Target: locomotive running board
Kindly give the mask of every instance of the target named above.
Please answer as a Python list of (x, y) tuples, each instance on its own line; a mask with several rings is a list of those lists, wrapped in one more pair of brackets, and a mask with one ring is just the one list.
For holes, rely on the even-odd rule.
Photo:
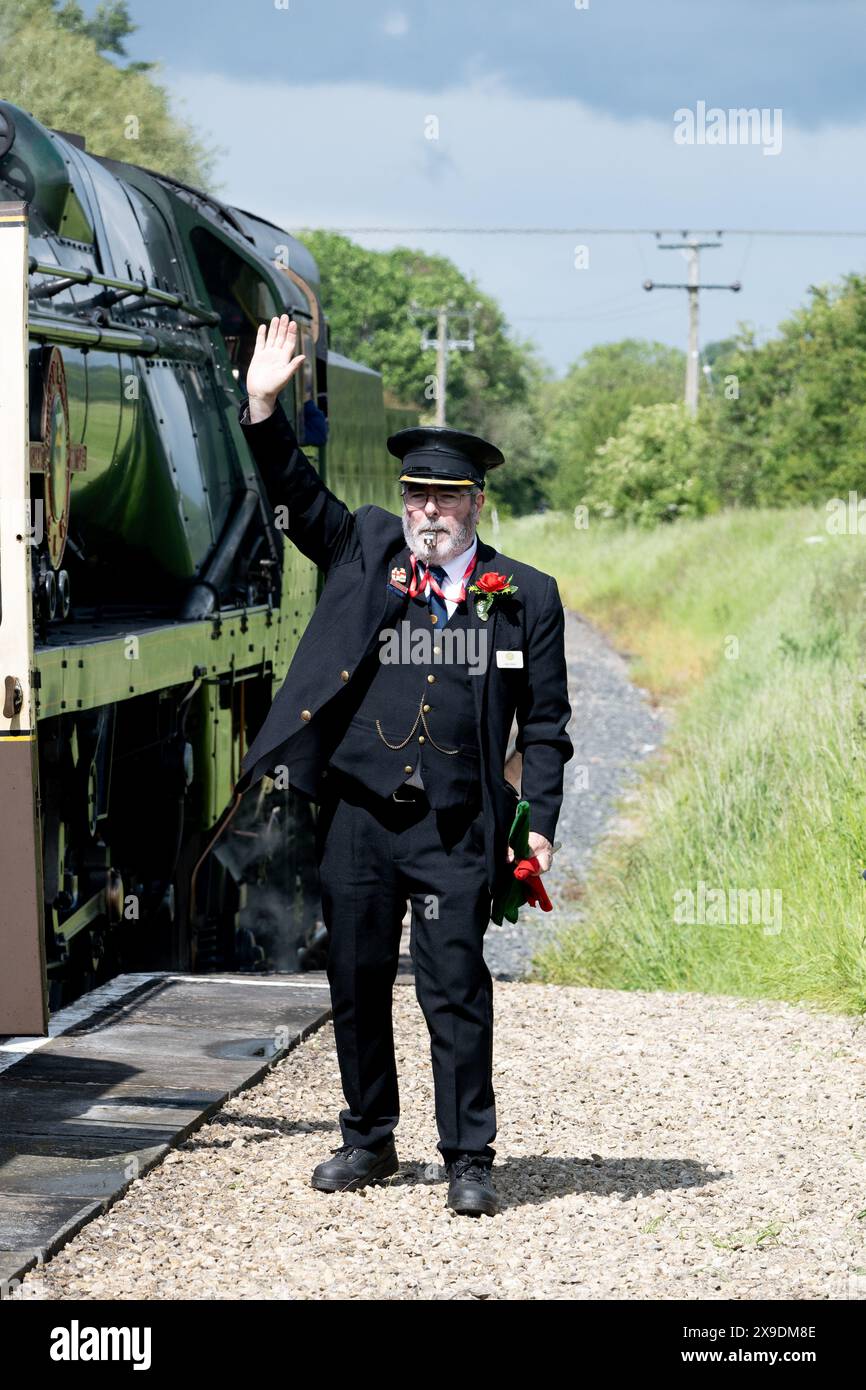
[(0, 203), (0, 365), (0, 696), (3, 702), (0, 711), (0, 943), (0, 1031), (12, 1034), (46, 1034), (48, 1020), (43, 911), (42, 853), (34, 692), (32, 679), (34, 643), (31, 590), (28, 365), (28, 227), (26, 203)]

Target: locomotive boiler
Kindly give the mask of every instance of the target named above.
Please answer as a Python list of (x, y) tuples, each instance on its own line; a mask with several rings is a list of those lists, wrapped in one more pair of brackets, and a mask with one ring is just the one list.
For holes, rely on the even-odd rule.
[[(304, 246), (280, 227), (155, 171), (90, 154), (80, 137), (46, 128), (26, 112), (0, 101), (0, 814), (0, 951), (0, 1033), (44, 1033), (50, 1011), (121, 970), (294, 969), (315, 925), (317, 900), (309, 805), (267, 778), (236, 814), (232, 794), (243, 754), (264, 718), (318, 597), (317, 569), (287, 542), (236, 420), (258, 324), (284, 311), (298, 322), (306, 362), (281, 402), (328, 485), (352, 508), (370, 500), (394, 510), (396, 496), (383, 440), (413, 416), (385, 411), (381, 375), (330, 350), (316, 264)], [(304, 423), (327, 417), (327, 443), (312, 444)]]

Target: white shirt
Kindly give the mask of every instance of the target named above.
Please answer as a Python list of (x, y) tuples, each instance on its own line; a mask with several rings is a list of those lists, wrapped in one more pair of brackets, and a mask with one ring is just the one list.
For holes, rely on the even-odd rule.
[(477, 535), (468, 548), (461, 553), (446, 562), (430, 561), (430, 564), (440, 564), (446, 573), (446, 580), (440, 584), (445, 600), (449, 618), (453, 615), (458, 605), (461, 581), (470, 559), (474, 554), (477, 548)]

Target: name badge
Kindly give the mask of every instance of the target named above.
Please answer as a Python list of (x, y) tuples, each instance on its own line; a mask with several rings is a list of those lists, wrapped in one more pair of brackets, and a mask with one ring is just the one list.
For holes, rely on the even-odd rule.
[(523, 652), (519, 650), (496, 650), (496, 663), (499, 668), (523, 668), (524, 664), (523, 656)]

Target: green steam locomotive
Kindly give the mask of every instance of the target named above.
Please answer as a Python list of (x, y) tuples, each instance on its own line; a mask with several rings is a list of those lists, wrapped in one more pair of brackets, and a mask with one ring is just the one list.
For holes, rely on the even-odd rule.
[(236, 420), (258, 323), (285, 311), (297, 321), (307, 361), (282, 400), (310, 457), (350, 509), (370, 500), (393, 510), (395, 498), (383, 440), (415, 417), (398, 407), (386, 411), (380, 375), (330, 350), (315, 261), (303, 245), (278, 226), (155, 171), (88, 154), (80, 137), (49, 129), (15, 106), (0, 102), (0, 692), (0, 952), (0, 1033), (44, 1033), (50, 1011), (122, 970), (297, 969), (315, 926), (317, 899), (309, 805), (267, 779), (235, 816), (232, 795), (243, 755), (266, 714), (318, 597), (318, 571), (286, 539)]

